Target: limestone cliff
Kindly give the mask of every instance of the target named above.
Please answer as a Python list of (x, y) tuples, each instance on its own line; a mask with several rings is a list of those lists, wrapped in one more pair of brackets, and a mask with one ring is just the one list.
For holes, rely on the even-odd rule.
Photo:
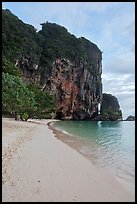
[(72, 34), (67, 31), (67, 29), (62, 26), (52, 23), (47, 22), (42, 24), (42, 29), (37, 32), (33, 26), (24, 23), (20, 20), (8, 10), (3, 10), (2, 15), (2, 57), (7, 59), (15, 64), (21, 71), (23, 79), (25, 83), (33, 83), (38, 85), (44, 92), (44, 90), (48, 91), (55, 96), (55, 117), (62, 119), (94, 119), (98, 113), (98, 104), (100, 103), (102, 95), (102, 84), (101, 80), (102, 68), (102, 53), (96, 45), (83, 37), (77, 38)]
[(51, 93), (55, 95), (56, 103), (56, 114), (55, 112), (56, 118), (63, 119), (91, 119), (95, 117), (98, 113), (98, 105), (100, 102), (101, 97), (102, 93), (101, 72), (101, 61), (98, 63), (100, 63), (98, 67), (97, 73), (95, 76), (92, 72), (92, 66), (87, 64), (87, 62), (83, 60), (79, 60), (79, 62), (77, 62), (73, 63), (68, 60), (64, 58), (59, 58), (53, 63), (52, 74), (44, 88), (48, 88), (48, 89)]

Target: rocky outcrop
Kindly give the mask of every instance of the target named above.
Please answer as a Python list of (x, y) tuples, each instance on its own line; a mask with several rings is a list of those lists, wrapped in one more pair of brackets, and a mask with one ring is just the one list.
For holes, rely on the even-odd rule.
[(55, 95), (56, 105), (56, 118), (63, 119), (91, 119), (95, 117), (98, 113), (98, 105), (100, 102), (102, 93), (101, 72), (101, 60), (97, 62), (100, 64), (96, 64), (96, 74), (94, 73), (93, 75), (93, 72), (92, 65), (90, 65), (85, 61), (87, 60), (82, 59), (77, 62), (73, 63), (68, 60), (64, 58), (59, 58), (53, 63), (52, 74), (44, 88), (48, 89), (51, 93)]
[(110, 94), (103, 93), (102, 96), (101, 107), (100, 111), (100, 115), (98, 115), (96, 119), (99, 120), (112, 120), (110, 121), (122, 120), (122, 112), (121, 112), (119, 103), (116, 97)]
[(135, 121), (135, 116), (129, 115), (131, 116), (129, 116), (124, 120), (127, 121)]
[(22, 77), (23, 81), (27, 82), (31, 82), (30, 81), (35, 84), (39, 84), (41, 76), (39, 71), (39, 67), (37, 63), (36, 65), (31, 58), (32, 57), (22, 54), (22, 56), (17, 60), (15, 65), (20, 69), (22, 73)]

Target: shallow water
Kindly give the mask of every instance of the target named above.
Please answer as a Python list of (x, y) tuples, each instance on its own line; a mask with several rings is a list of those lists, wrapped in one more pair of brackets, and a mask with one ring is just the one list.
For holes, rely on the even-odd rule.
[(55, 126), (63, 132), (68, 134), (67, 137), (71, 138), (72, 142), (73, 141), (78, 138), (81, 144), (80, 148), (80, 152), (85, 156), (92, 161), (93, 164), (100, 166), (109, 170), (129, 191), (134, 192), (135, 190), (135, 121), (116, 121), (118, 122), (112, 121), (56, 121)]

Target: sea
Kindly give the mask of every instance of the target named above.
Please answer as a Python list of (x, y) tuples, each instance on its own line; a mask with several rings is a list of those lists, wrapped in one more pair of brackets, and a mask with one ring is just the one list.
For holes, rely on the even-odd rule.
[(56, 128), (66, 135), (63, 137), (66, 138), (67, 143), (71, 146), (77, 150), (86, 157), (96, 166), (107, 169), (109, 171), (124, 185), (127, 190), (131, 192), (135, 192), (135, 121), (73, 121), (58, 121), (54, 124)]

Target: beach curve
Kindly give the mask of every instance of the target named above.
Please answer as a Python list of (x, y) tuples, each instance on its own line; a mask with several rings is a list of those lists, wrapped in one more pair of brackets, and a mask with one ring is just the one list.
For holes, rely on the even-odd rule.
[[(116, 181), (114, 177), (101, 169), (96, 167), (84, 157), (76, 151), (56, 138), (52, 130), (49, 129), (47, 123), (54, 120), (30, 120), (27, 122), (18, 122), (11, 119), (2, 119), (3, 155), (3, 177), (6, 179), (3, 181), (2, 192), (2, 198), (3, 202), (39, 202), (43, 201), (48, 202), (74, 202), (78, 201), (85, 202), (108, 202), (119, 201), (123, 202), (134, 201), (134, 196), (125, 190), (121, 184)], [(10, 152), (10, 154), (6, 154), (6, 152)]]

